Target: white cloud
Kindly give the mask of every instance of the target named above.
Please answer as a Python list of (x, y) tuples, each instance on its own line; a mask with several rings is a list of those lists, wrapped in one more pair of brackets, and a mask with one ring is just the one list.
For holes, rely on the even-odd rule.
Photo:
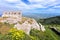
[(60, 6), (54, 6), (54, 8), (60, 8)]
[(21, 4), (16, 4), (16, 7), (20, 9), (30, 9), (29, 6), (22, 2), (19, 3)]
[(14, 2), (18, 2), (20, 0), (5, 0), (6, 2), (10, 2), (10, 3)]
[[(21, 0), (4, 0), (6, 3), (4, 3), (3, 5), (7, 6), (7, 7), (15, 7), (19, 9), (35, 9), (35, 8), (45, 8), (45, 6), (44, 6), (39, 3), (39, 4), (30, 4), (30, 5), (28, 5), (23, 2)], [(14, 5), (10, 5), (8, 3), (18, 3)], [(37, 2), (39, 2), (39, 0), (37, 0)], [(33, 2), (34, 0), (32, 0)], [(9, 2), (7, 3), (7, 2)], [(36, 1), (36, 0), (35, 0)], [(41, 0), (40, 0), (41, 1)], [(7, 4), (6, 3), (7, 3)]]
[(47, 8), (40, 4), (31, 4), (33, 5), (29, 5), (29, 7), (34, 9), (35, 8)]
[(35, 3), (42, 2), (44, 5), (44, 3), (55, 2), (57, 0), (28, 0), (31, 2), (37, 2)]
[[(1, 0), (0, 3), (1, 1), (0, 6), (0, 8), (4, 8), (5, 7), (9, 8), (13, 8), (22, 9), (20, 10), (25, 9), (29, 9), (28, 5), (27, 5), (20, 0)], [(12, 4), (10, 3), (14, 3), (14, 5)]]
[(39, 2), (44, 0), (28, 0), (31, 2)]
[(35, 3), (38, 8), (39, 5), (38, 4), (42, 5), (43, 6), (47, 6), (56, 4), (56, 1), (58, 0), (29, 0), (33, 5)]
[[(55, 6), (56, 4), (58, 4), (57, 0), (28, 0), (31, 4), (28, 5), (23, 2), (21, 0), (4, 0), (4, 3), (3, 0), (0, 0), (2, 2), (0, 3), (0, 7), (10, 7), (10, 8), (17, 8), (17, 9), (21, 9), (21, 10), (30, 10), (30, 9), (32, 10), (32, 9), (36, 9), (36, 8), (47, 8), (48, 6)], [(9, 4), (8, 3), (15, 3), (15, 5)], [(7, 2), (9, 2), (7, 3)]]
[(28, 1), (38, 3), (42, 2), (43, 4), (49, 2), (53, 2), (57, 0), (30, 0)]

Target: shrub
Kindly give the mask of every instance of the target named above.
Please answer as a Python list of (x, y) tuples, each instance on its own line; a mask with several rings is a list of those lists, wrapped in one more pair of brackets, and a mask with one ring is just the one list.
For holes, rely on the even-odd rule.
[(31, 38), (26, 34), (25, 33), (23, 30), (18, 30), (13, 28), (9, 30), (9, 32), (5, 37), (6, 40), (31, 40)]

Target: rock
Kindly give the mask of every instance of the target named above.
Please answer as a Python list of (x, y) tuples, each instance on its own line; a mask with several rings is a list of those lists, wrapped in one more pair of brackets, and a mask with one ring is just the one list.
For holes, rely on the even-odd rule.
[(22, 30), (26, 32), (28, 34), (29, 34), (31, 29), (35, 29), (40, 30), (40, 26), (38, 24), (34, 19), (31, 25), (28, 21), (29, 19), (26, 21), (22, 24), (17, 23), (14, 27), (15, 28), (19, 29), (17, 30)]
[(44, 33), (45, 29), (44, 26), (40, 23), (39, 22), (40, 28)]

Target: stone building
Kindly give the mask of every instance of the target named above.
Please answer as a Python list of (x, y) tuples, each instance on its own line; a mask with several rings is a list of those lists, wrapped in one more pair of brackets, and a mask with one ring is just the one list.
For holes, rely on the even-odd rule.
[(22, 17), (22, 13), (19, 11), (5, 11), (2, 16), (3, 17), (10, 17), (21, 18)]
[(22, 17), (22, 13), (19, 11), (5, 11), (2, 16), (3, 20), (0, 21), (3, 22), (7, 22), (12, 24), (13, 23), (18, 23), (16, 22), (21, 21)]

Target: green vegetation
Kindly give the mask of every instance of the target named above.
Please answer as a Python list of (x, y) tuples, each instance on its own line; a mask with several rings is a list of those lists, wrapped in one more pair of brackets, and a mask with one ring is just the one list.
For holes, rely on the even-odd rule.
[(35, 29), (31, 29), (30, 34), (31, 35), (27, 35), (23, 30), (18, 30), (13, 28), (9, 30), (9, 33), (4, 35), (0, 34), (0, 40), (60, 40), (59, 36), (60, 38), (60, 36), (57, 35), (48, 28), (47, 27), (45, 32), (43, 32)]
[[(57, 18), (54, 17), (49, 19), (42, 19), (42, 20), (38, 20), (38, 23), (42, 23), (45, 27), (46, 28), (46, 31), (45, 32), (43, 32), (41, 30), (40, 31), (35, 29), (31, 29), (31, 31), (30, 31), (30, 35), (27, 35), (23, 30), (18, 30), (13, 28), (14, 27), (14, 24), (2, 23), (0, 22), (0, 40), (60, 40), (60, 36), (56, 34), (55, 32), (53, 32), (49, 27), (56, 27), (58, 30), (60, 30), (60, 25), (59, 25), (59, 21), (57, 22), (56, 20), (59, 20), (59, 18), (56, 17)], [(24, 20), (26, 20), (25, 18)], [(20, 24), (22, 24), (21, 22)], [(52, 19), (50, 20), (50, 19)], [(55, 19), (54, 18), (55, 18)], [(31, 21), (32, 22), (32, 21)], [(55, 21), (56, 21), (56, 22)]]
[[(47, 18), (47, 19), (41, 19), (36, 22), (43, 24), (45, 27), (46, 28), (46, 34), (50, 36), (50, 38), (48, 37), (47, 38), (49, 38), (50, 40), (60, 40), (60, 36), (58, 35), (50, 29), (50, 27), (55, 27), (57, 29), (57, 31), (60, 31), (60, 16), (52, 17), (51, 18)], [(51, 39), (50, 39), (51, 38)]]
[(45, 32), (44, 32), (36, 30), (33, 29), (33, 31), (32, 29), (30, 35), (34, 37), (35, 37), (36, 40), (60, 40), (59, 36), (60, 38), (60, 36), (57, 35), (48, 28), (47, 27)]
[(57, 17), (46, 18), (48, 19), (42, 19), (38, 20), (38, 24), (40, 21), (40, 23), (45, 24), (52, 24), (50, 25), (54, 24), (58, 25), (59, 24), (60, 26), (60, 16), (55, 16)]
[[(31, 38), (26, 34), (25, 33), (23, 30), (18, 30), (13, 28), (11, 29), (10, 29), (8, 34), (4, 35), (1, 39), (2, 40), (29, 40), (27, 39), (31, 40)], [(3, 38), (5, 39), (2, 39)]]
[(56, 31), (60, 31), (60, 16), (55, 16), (57, 17), (46, 18), (48, 19), (42, 19), (38, 20), (38, 23), (42, 23), (44, 26), (49, 27), (54, 27), (58, 30)]
[(30, 32), (30, 35), (24, 34), (26, 33), (22, 30), (19, 30), (15, 29), (11, 28), (13, 29), (10, 29), (9, 33), (5, 35), (0, 34), (0, 40), (60, 40), (59, 36), (57, 35), (49, 29), (47, 28), (46, 27), (46, 31), (44, 32), (34, 29), (33, 28)]

